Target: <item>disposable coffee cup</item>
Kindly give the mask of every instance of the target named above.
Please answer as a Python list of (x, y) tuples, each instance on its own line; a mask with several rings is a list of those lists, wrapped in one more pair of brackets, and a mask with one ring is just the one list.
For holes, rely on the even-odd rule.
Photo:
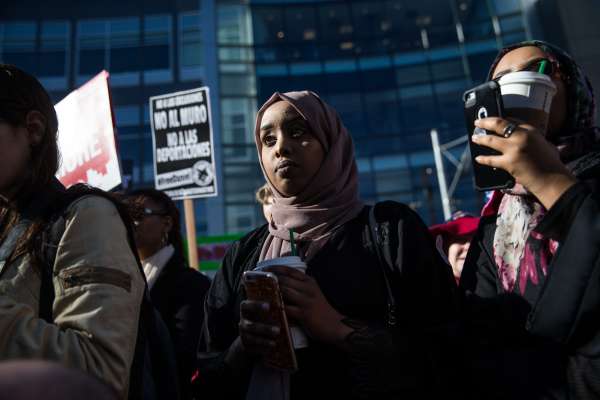
[(506, 74), (498, 80), (500, 87), (504, 109), (505, 117), (514, 118), (521, 120), (542, 130), (542, 132), (546, 132), (552, 100), (557, 90), (556, 86), (548, 76), (541, 73), (529, 71), (520, 71)]
[[(254, 270), (259, 271), (268, 267), (279, 266), (284, 266), (292, 268), (303, 273), (306, 273), (307, 266), (301, 258), (297, 256), (285, 256), (262, 261), (257, 264)], [(294, 325), (290, 325), (290, 333), (295, 350), (298, 349), (308, 347), (308, 338), (305, 332), (299, 327)]]

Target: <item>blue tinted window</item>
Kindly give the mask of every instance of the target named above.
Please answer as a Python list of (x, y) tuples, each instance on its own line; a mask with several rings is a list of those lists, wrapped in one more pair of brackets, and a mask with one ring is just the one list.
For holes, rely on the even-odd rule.
[(319, 74), (323, 73), (321, 63), (313, 62), (315, 63), (302, 62), (304, 63), (290, 64), (290, 73), (293, 75), (306, 75)]
[(258, 7), (253, 10), (253, 22), (254, 42), (259, 45), (262, 44), (268, 44), (282, 42), (286, 39), (286, 34), (284, 30), (283, 19), (283, 14), (281, 8), (262, 7)]
[(86, 75), (91, 75), (96, 74), (105, 68), (105, 53), (106, 53), (104, 49), (100, 49), (98, 50), (80, 50), (79, 55), (79, 74)]
[(357, 68), (355, 59), (348, 59), (346, 60), (338, 60), (326, 61), (324, 66), (326, 72), (331, 73), (351, 71), (355, 71)]
[(336, 109), (345, 126), (348, 128), (352, 135), (356, 137), (365, 136), (367, 133), (368, 127), (366, 121), (360, 92), (352, 92), (354, 93), (334, 94), (329, 94), (326, 96), (322, 96), (330, 105)]
[(355, 72), (350, 72), (346, 73), (337, 73), (327, 74), (326, 78), (326, 82), (327, 88), (329, 93), (336, 93), (354, 91), (360, 91), (361, 87), (360, 82), (360, 75)]
[(427, 64), (418, 64), (404, 67), (400, 67), (396, 69), (396, 81), (399, 86), (403, 86), (412, 85), (416, 83), (428, 82), (431, 80), (429, 68)]
[(170, 51), (172, 30), (172, 19), (170, 15), (154, 15), (144, 17), (144, 32), (143, 67), (147, 70), (157, 70), (168, 69), (171, 67), (170, 62), (171, 56)]
[(182, 67), (200, 67), (203, 63), (203, 44), (201, 28), (201, 19), (199, 13), (192, 13), (188, 14), (182, 14), (180, 18), (181, 28), (180, 35), (180, 49), (181, 53), (180, 58), (180, 63)]
[(355, 26), (360, 28), (354, 32), (356, 37), (372, 37), (377, 36), (385, 31), (382, 32), (382, 26), (384, 29), (387, 25), (384, 23), (388, 21), (385, 11), (384, 5), (382, 2), (366, 1), (360, 2), (353, 2), (351, 7), (354, 27)]
[(442, 26), (434, 26), (427, 28), (427, 35), (430, 47), (434, 48), (439, 47), (454, 45), (458, 45), (458, 37), (456, 29), (454, 25), (446, 25)]
[(495, 0), (491, 3), (494, 5), (495, 10), (498, 15), (501, 15), (513, 12), (519, 11), (521, 8), (520, 0)]
[(79, 22), (78, 29), (78, 43), (79, 47), (78, 62), (78, 74), (86, 76), (95, 74), (104, 69), (109, 67), (106, 64), (106, 53), (108, 30), (108, 23), (104, 20), (84, 20)]
[(361, 74), (363, 89), (367, 91), (376, 90), (390, 89), (390, 87), (394, 87), (394, 82), (396, 78), (395, 71), (390, 68), (386, 69), (382, 69), (369, 71), (362, 71)]
[(14, 64), (32, 74), (38, 75), (38, 60), (35, 53), (36, 47), (36, 37), (37, 27), (34, 22), (16, 22), (0, 24), (0, 28), (3, 27), (4, 33), (3, 41), (0, 41), (0, 49), (2, 56), (4, 62)]
[(401, 131), (400, 116), (400, 107), (397, 100), (397, 94), (395, 90), (372, 92), (365, 94), (365, 106), (370, 130), (370, 134), (381, 135), (397, 134)]
[(465, 72), (463, 62), (461, 58), (457, 59), (443, 61), (439, 61), (431, 64), (431, 68), (432, 74), (434, 79), (438, 80), (442, 80), (461, 77), (465, 77)]
[(351, 41), (354, 33), (354, 25), (350, 13), (349, 8), (347, 4), (328, 4), (324, 5), (320, 5), (318, 9), (318, 15), (320, 30), (323, 38), (334, 43), (349, 41)]
[(314, 42), (317, 38), (317, 19), (314, 7), (295, 6), (297, 7), (286, 7), (284, 10), (286, 41), (299, 42)]
[(219, 44), (239, 44), (243, 45), (252, 44), (253, 40), (252, 35), (251, 18), (249, 14), (249, 9), (246, 5), (226, 4), (220, 4), (217, 8), (217, 39)]
[(110, 71), (114, 73), (138, 71), (140, 68), (140, 22), (139, 18), (123, 18), (109, 21), (109, 35), (110, 57)]
[(472, 55), (468, 57), (470, 70), (472, 79), (474, 83), (479, 83), (483, 82), (487, 79), (487, 75), (490, 67), (498, 52), (494, 51), (493, 52), (489, 52)]

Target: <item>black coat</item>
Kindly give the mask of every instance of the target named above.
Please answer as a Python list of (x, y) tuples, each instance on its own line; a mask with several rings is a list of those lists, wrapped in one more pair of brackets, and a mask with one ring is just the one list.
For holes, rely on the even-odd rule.
[(182, 256), (175, 253), (161, 272), (150, 290), (150, 294), (153, 304), (160, 314), (169, 330), (175, 349), (182, 399), (187, 399), (191, 397), (190, 390), (190, 381), (195, 365), (195, 357), (204, 317), (204, 301), (205, 295), (210, 285), (210, 280), (198, 271), (188, 267)]
[[(432, 359), (442, 342), (432, 338), (433, 327), (451, 318), (454, 308), (454, 282), (450, 270), (440, 259), (426, 228), (418, 216), (407, 207), (398, 204), (394, 211), (393, 229), (399, 226), (402, 239), (397, 247), (399, 263), (403, 266), (402, 276), (394, 276), (391, 282), (399, 307), (397, 328), (385, 326), (386, 304), (386, 292), (380, 266), (374, 254), (364, 246), (363, 237), (368, 214), (366, 208), (358, 217), (344, 225), (308, 263), (307, 274), (313, 276), (331, 305), (342, 314), (352, 319), (362, 321), (368, 326), (364, 344), (356, 344), (350, 351), (345, 352), (331, 345), (310, 339), (308, 348), (296, 350), (300, 370), (291, 375), (291, 399), (315, 399), (320, 398), (341, 399), (427, 398), (440, 388), (439, 382), (447, 377), (447, 373), (434, 373)], [(201, 355), (198, 399), (245, 399), (250, 371), (235, 375), (223, 361), (225, 353), (238, 334), (239, 308), (245, 296), (241, 282), (242, 271), (254, 268), (269, 230), (264, 226), (249, 234), (230, 248), (207, 296), (206, 306), (205, 353)]]
[(542, 279), (538, 285), (528, 285), (523, 295), (516, 293), (505, 293), (502, 289), (493, 255), (493, 241), (496, 216), (482, 218), (478, 232), (472, 242), (464, 267), (460, 285), (465, 294), (465, 315), (470, 340), (465, 351), (468, 357), (465, 385), (472, 390), (471, 398), (502, 399), (600, 399), (600, 193), (580, 182), (567, 191), (546, 214), (535, 230), (559, 242), (559, 247), (548, 268), (548, 275), (538, 274)]

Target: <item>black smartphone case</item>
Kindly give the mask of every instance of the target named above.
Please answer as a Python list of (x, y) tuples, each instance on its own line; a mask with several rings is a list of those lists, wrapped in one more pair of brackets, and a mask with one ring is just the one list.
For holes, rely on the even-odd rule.
[(503, 108), (499, 85), (494, 81), (490, 81), (464, 92), (463, 99), (465, 107), (464, 111), (473, 169), (476, 189), (480, 191), (486, 191), (498, 189), (505, 189), (513, 187), (515, 183), (514, 178), (507, 172), (501, 169), (485, 166), (480, 164), (475, 161), (475, 157), (482, 155), (499, 155), (501, 153), (493, 149), (473, 143), (472, 138), (472, 134), (496, 134), (495, 132), (489, 131), (479, 128), (475, 128), (474, 123), (475, 120), (488, 117), (502, 117), (502, 112)]

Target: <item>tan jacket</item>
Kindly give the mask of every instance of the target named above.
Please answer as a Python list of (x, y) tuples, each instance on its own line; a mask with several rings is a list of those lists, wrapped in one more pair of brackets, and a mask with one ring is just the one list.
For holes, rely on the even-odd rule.
[(126, 229), (114, 205), (106, 199), (95, 196), (85, 196), (76, 201), (67, 209), (65, 231), (60, 241), (54, 266), (54, 278), (55, 300), (53, 304), (54, 325), (39, 318), (40, 272), (29, 261), (29, 255), (22, 256), (4, 266), (0, 272), (0, 360), (23, 358), (40, 358), (57, 361), (66, 366), (84, 370), (106, 382), (114, 388), (123, 399), (127, 397), (130, 371), (136, 342), (140, 308), (144, 287), (144, 282), (127, 241)]

